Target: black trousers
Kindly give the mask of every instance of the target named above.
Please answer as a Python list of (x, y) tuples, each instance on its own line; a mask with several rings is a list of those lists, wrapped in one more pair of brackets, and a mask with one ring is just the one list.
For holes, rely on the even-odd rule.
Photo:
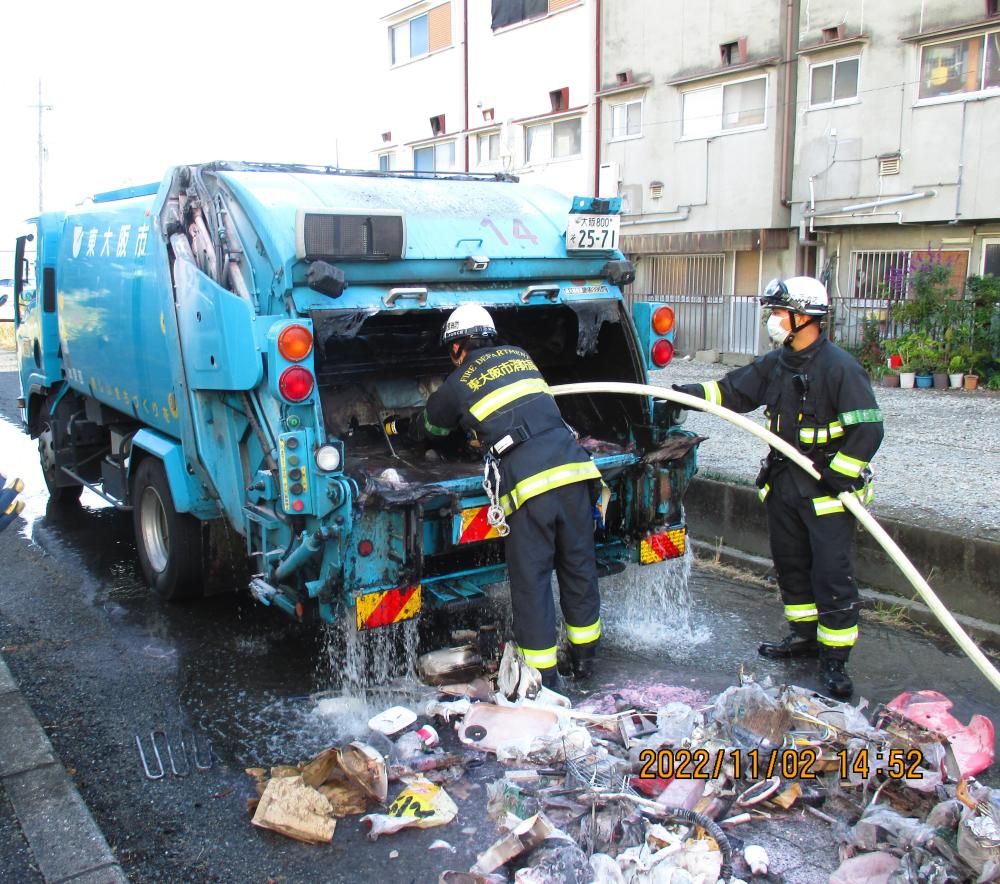
[(828, 656), (846, 660), (857, 638), (859, 594), (854, 578), (853, 546), (857, 520), (848, 512), (843, 511), (817, 515), (813, 500), (800, 496), (788, 466), (771, 479), (771, 489), (766, 499), (771, 550), (787, 618), (792, 631), (800, 635), (815, 636)]
[(596, 565), (592, 501), (589, 482), (576, 482), (541, 494), (528, 500), (508, 518), (510, 533), (504, 541), (510, 582), (514, 636), (527, 662), (543, 670), (556, 664), (556, 624), (550, 577), (554, 568), (558, 579), (560, 604), (572, 647), (592, 646), (600, 636), (600, 599)]

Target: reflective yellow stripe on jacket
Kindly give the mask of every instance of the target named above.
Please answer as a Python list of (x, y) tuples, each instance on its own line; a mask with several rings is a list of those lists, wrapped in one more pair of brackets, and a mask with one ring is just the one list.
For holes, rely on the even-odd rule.
[(500, 502), (506, 515), (510, 515), (529, 499), (543, 493), (575, 482), (601, 478), (601, 473), (594, 463), (590, 460), (554, 467), (540, 472), (523, 479), (509, 493), (502, 496)]
[(526, 396), (541, 393), (549, 393), (549, 388), (545, 381), (539, 378), (529, 378), (507, 385), (488, 394), (473, 404), (469, 410), (473, 417), (480, 421), (485, 420), (488, 416), (509, 403)]

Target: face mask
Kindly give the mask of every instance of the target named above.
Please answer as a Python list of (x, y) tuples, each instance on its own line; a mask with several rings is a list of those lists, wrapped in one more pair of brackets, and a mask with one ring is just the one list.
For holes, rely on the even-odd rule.
[(782, 318), (775, 314), (773, 314), (767, 319), (766, 328), (768, 335), (772, 342), (779, 346), (784, 344), (791, 334), (782, 324)]

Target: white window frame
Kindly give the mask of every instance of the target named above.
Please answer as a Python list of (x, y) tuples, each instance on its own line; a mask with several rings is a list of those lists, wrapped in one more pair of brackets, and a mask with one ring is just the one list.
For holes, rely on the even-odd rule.
[[(580, 114), (553, 120), (545, 120), (524, 124), (524, 154), (526, 166), (539, 166), (551, 163), (568, 161), (580, 158), (583, 154), (583, 118)], [(555, 125), (567, 122), (577, 122), (580, 127), (580, 149), (577, 153), (560, 156), (555, 156), (553, 152), (554, 134)], [(550, 130), (549, 143), (549, 155), (543, 159), (530, 160), (528, 146), (529, 130), (546, 128)]]
[[(482, 132), (476, 134), (476, 168), (494, 167), (498, 167), (501, 161), (500, 151), (501, 147), (500, 140), (500, 127), (493, 130)], [(497, 159), (489, 158), (489, 140), (493, 138), (497, 138)], [(482, 157), (482, 139), (486, 139), (487, 145), (487, 156), (485, 160)]]
[[(808, 110), (822, 109), (860, 103), (861, 65), (861, 54), (810, 64), (809, 69), (809, 95)], [(855, 95), (848, 98), (839, 99), (833, 98), (836, 94), (837, 72), (838, 66), (843, 63), (856, 60), (858, 64)], [(826, 66), (833, 66), (833, 79), (831, 83), (831, 101), (813, 102), (813, 73), (815, 69)]]
[[(916, 85), (914, 106), (923, 106), (978, 99), (983, 97), (1000, 96), (1000, 85), (983, 88), (986, 71), (987, 43), (991, 35), (1000, 41), (1000, 29), (990, 29), (980, 33), (952, 36), (948, 38), (919, 44), (916, 58), (917, 70), (915, 80)], [(939, 96), (920, 97), (924, 52), (929, 48), (949, 43), (965, 42), (978, 37), (983, 41), (979, 82), (981, 87), (977, 90), (962, 91)]]
[(721, 109), (718, 116), (719, 130), (691, 135), (680, 134), (679, 141), (699, 140), (768, 129), (768, 99), (770, 88), (770, 76), (765, 73), (727, 81), (709, 86), (681, 91), (681, 129), (683, 134), (684, 122), (684, 102), (687, 95), (699, 92), (707, 92), (713, 90), (720, 90), (723, 98), (719, 108), (724, 108), (724, 88), (747, 82), (763, 79), (765, 84), (764, 99), (763, 104), (764, 118), (762, 122), (740, 127), (728, 128), (722, 128), (723, 114)]
[[(403, 21), (389, 26), (388, 32), (391, 67), (398, 67), (425, 57), (430, 54), (429, 9)], [(412, 22), (420, 18), (427, 19), (427, 49), (422, 53), (411, 55), (409, 50), (410, 30)], [(407, 40), (407, 57), (403, 59), (396, 59), (395, 55), (394, 36), (396, 30), (406, 26)]]
[[(412, 170), (416, 171), (416, 152), (420, 150), (431, 149), (434, 151), (434, 168), (430, 170), (421, 170), (433, 173), (446, 173), (456, 171), (457, 159), (457, 139), (452, 138), (439, 141), (415, 145), (411, 147)], [(437, 164), (438, 154), (438, 149), (448, 145), (452, 145), (452, 162), (450, 167), (446, 168), (439, 168)]]
[[(636, 139), (642, 137), (644, 106), (644, 99), (640, 97), (610, 105), (610, 122), (611, 136), (608, 142), (616, 142)], [(636, 103), (639, 107), (639, 131), (635, 134), (627, 135), (628, 121), (628, 108)], [(623, 108), (625, 117), (625, 134), (619, 135), (615, 135), (614, 118), (616, 109)]]

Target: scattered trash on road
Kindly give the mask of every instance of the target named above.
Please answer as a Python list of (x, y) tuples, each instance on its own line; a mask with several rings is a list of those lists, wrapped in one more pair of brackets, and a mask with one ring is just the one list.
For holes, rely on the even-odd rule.
[[(496, 826), (497, 838), (484, 841), (472, 866), (441, 873), (439, 882), (599, 882), (603, 884), (672, 884), (780, 878), (781, 860), (755, 841), (763, 821), (774, 830), (808, 817), (828, 825), (841, 853), (833, 882), (1000, 881), (1000, 792), (973, 779), (993, 762), (993, 722), (978, 714), (965, 726), (947, 714), (952, 702), (934, 691), (907, 693), (867, 714), (865, 700), (854, 706), (793, 685), (775, 685), (747, 674), (715, 697), (667, 684), (632, 684), (613, 692), (593, 694), (578, 705), (542, 687), (538, 674), (509, 645), (492, 676), (474, 643), (419, 658), (428, 688), (407, 706), (394, 706), (370, 718), (369, 727), (387, 744), (386, 756), (363, 742), (329, 749), (305, 763), (250, 770), (264, 796), (272, 795), (266, 813), (256, 810), (278, 832), (318, 843), (331, 840), (336, 818), (359, 815), (371, 840), (409, 828), (445, 827), (459, 819), (455, 837), (482, 837), (482, 823), (461, 825), (466, 802), (477, 801)], [(426, 850), (460, 854), (451, 842), (437, 838)], [(313, 793), (302, 811), (290, 801), (303, 799), (308, 789)]]

